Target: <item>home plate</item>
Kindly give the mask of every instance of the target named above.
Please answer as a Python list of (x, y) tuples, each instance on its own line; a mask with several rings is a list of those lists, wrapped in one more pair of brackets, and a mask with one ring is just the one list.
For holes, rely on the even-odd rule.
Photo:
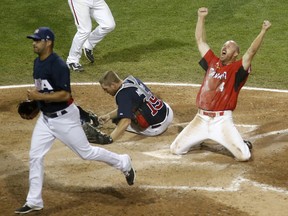
[(165, 159), (179, 159), (183, 156), (179, 155), (175, 155), (171, 153), (169, 149), (161, 149), (163, 150), (159, 150), (150, 152), (143, 152), (143, 154), (151, 156), (158, 158)]

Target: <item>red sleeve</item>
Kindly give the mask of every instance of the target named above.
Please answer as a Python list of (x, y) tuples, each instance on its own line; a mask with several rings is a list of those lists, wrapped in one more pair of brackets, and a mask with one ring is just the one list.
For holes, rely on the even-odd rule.
[(212, 66), (215, 62), (215, 65), (217, 61), (218, 63), (219, 58), (215, 55), (211, 49), (209, 50), (208, 50), (206, 54), (204, 56), (199, 62), (200, 66), (206, 71), (208, 70), (209, 64), (210, 66), (212, 62)]

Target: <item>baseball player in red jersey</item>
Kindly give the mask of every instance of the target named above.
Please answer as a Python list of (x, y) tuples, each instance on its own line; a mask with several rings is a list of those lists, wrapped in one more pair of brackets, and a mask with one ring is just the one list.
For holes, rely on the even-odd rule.
[(208, 9), (203, 7), (198, 10), (198, 20), (196, 26), (195, 36), (199, 51), (202, 58), (199, 63), (206, 72), (204, 79), (197, 96), (196, 103), (198, 108), (198, 112), (194, 118), (183, 130), (176, 138), (173, 142), (170, 147), (171, 152), (178, 155), (187, 153), (192, 147), (209, 139), (217, 142), (222, 145), (230, 151), (238, 161), (246, 161), (250, 159), (251, 155), (249, 147), (243, 139), (233, 123), (232, 112), (236, 107), (238, 95), (246, 80), (251, 71), (251, 61), (258, 50), (263, 40), (265, 34), (272, 24), (268, 21), (264, 21), (261, 30), (241, 59), (237, 60), (239, 53), (239, 48), (236, 42), (231, 40), (227, 41), (223, 46), (219, 58), (215, 55), (206, 42), (205, 33), (205, 18), (208, 14)]
[[(76, 27), (77, 27), (77, 32), (74, 37), (72, 43), (66, 63), (71, 70), (78, 72), (85, 70), (79, 62), (82, 54), (82, 49), (87, 59), (92, 63), (94, 62), (93, 48), (109, 33), (114, 30), (116, 24), (115, 23), (114, 18), (108, 5), (104, 0), (68, 0), (68, 3), (74, 18)], [(99, 24), (91, 33), (92, 26), (92, 22), (91, 18), (92, 18)]]

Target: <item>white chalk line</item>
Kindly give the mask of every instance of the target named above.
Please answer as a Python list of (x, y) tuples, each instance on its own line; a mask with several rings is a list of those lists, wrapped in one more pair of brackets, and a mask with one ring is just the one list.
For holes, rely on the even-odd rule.
[[(152, 82), (145, 82), (146, 85), (172, 86), (176, 86), (191, 87), (200, 87), (200, 84), (181, 83), (170, 83)], [(277, 92), (284, 93), (288, 93), (288, 90), (280, 89), (259, 88), (255, 87), (248, 87), (244, 86), (243, 89), (249, 90), (260, 91)], [(4, 89), (19, 88), (28, 87), (32, 87), (35, 85), (31, 84), (25, 84), (21, 85), (16, 85), (0, 86), (0, 89)], [(72, 82), (71, 85), (81, 86), (86, 85), (100, 85), (99, 83), (95, 82)]]
[(174, 190), (191, 191), (200, 190), (198, 191), (218, 192), (236, 192), (241, 190), (241, 185), (245, 183), (248, 184), (253, 185), (253, 186), (258, 188), (263, 191), (269, 191), (279, 193), (286, 195), (288, 195), (288, 190), (285, 189), (280, 187), (274, 187), (270, 185), (264, 184), (244, 178), (240, 176), (238, 177), (232, 181), (230, 185), (226, 187), (214, 187), (194, 186), (178, 186), (152, 185), (143, 185), (139, 186), (139, 188), (146, 189), (167, 190)]
[(282, 129), (284, 130), (272, 131), (262, 134), (260, 134), (250, 137), (251, 140), (254, 140), (262, 138), (269, 136), (282, 134), (286, 134), (287, 133), (288, 135), (288, 129)]

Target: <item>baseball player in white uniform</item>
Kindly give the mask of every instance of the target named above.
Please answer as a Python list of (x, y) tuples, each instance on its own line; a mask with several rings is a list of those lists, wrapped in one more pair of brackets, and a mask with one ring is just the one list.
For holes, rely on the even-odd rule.
[(123, 172), (129, 185), (133, 185), (135, 178), (135, 173), (132, 167), (130, 156), (126, 154), (120, 155), (99, 147), (90, 145), (81, 125), (80, 119), (79, 110), (75, 104), (71, 94), (70, 79), (70, 72), (66, 64), (57, 54), (53, 52), (54, 34), (48, 27), (41, 27), (36, 30), (33, 35), (26, 36), (33, 40), (33, 44), (34, 52), (39, 55), (34, 62), (34, 66), (33, 77), (35, 81), (35, 89), (31, 89), (27, 91), (27, 98), (30, 100), (36, 100), (40, 108), (41, 112), (33, 131), (29, 155), (30, 159), (29, 165), (29, 191), (24, 206), (16, 210), (15, 213), (24, 214), (29, 212), (43, 209), (42, 188), (44, 177), (44, 157), (51, 147), (56, 137), (80, 157), (85, 160), (98, 161), (103, 162)]
[[(74, 37), (72, 43), (66, 63), (71, 70), (76, 71), (84, 71), (83, 66), (79, 63), (82, 53), (82, 49), (87, 59), (92, 63), (94, 62), (93, 48), (110, 32), (114, 30), (115, 26), (114, 18), (107, 3), (103, 0), (68, 0), (69, 5), (74, 18), (75, 24), (77, 28), (77, 32)], [(92, 27), (92, 22), (91, 17), (99, 24), (91, 33)]]

